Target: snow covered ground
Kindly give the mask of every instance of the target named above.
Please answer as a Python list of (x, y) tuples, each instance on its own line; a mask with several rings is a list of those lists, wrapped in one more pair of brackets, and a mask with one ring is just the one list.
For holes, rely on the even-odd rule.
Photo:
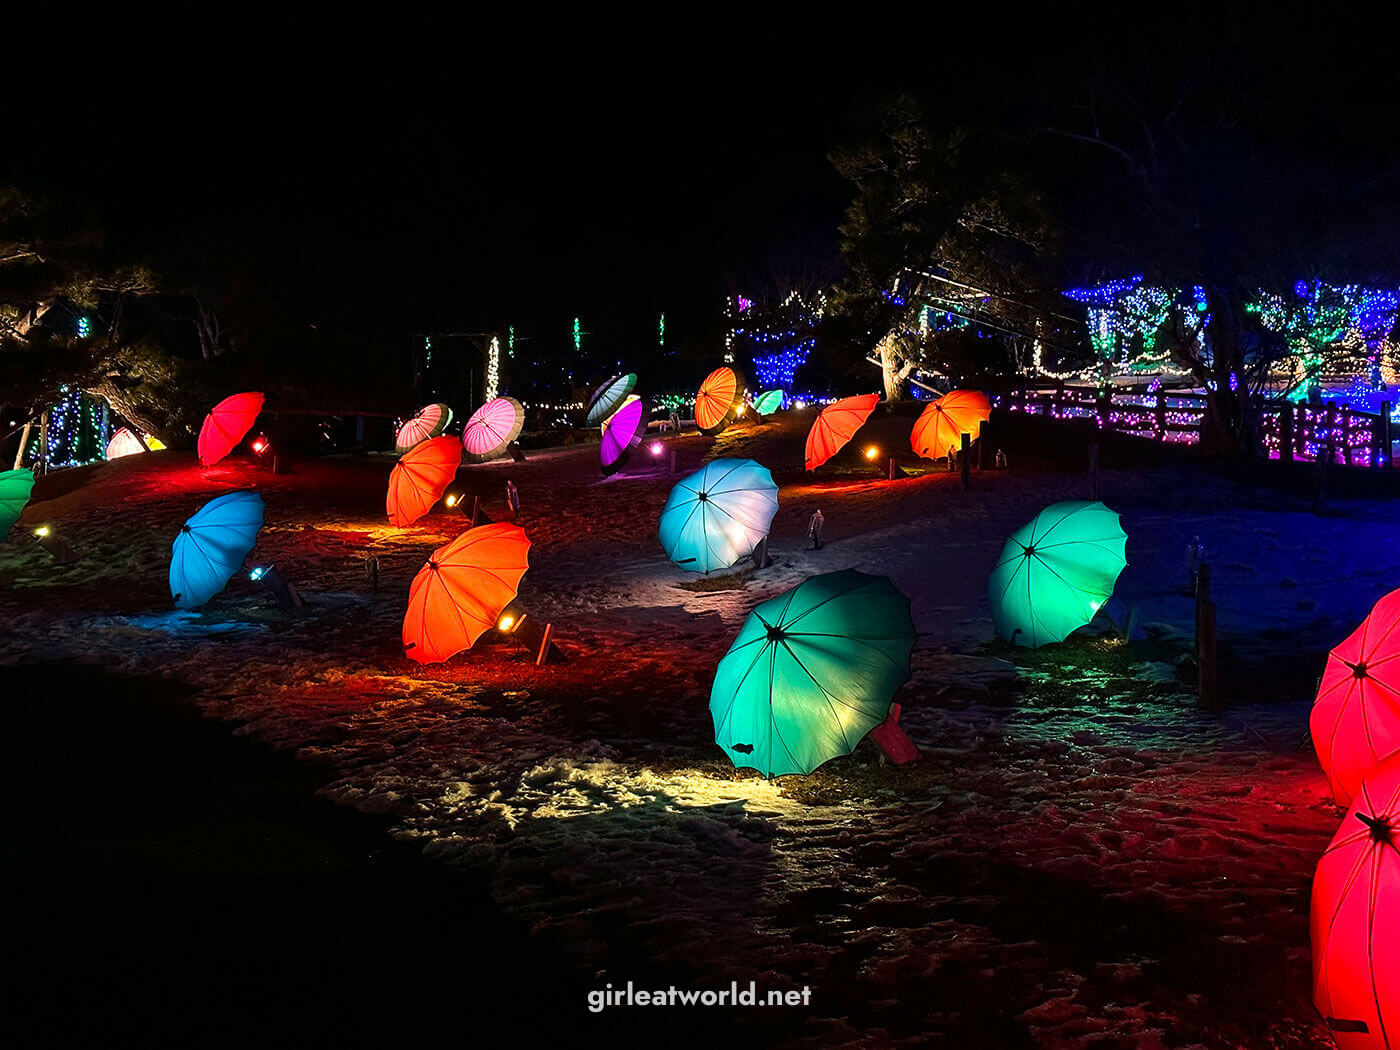
[[(204, 475), (188, 454), (156, 453), (42, 478), (22, 523), (53, 522), (84, 559), (60, 570), (18, 531), (0, 549), (0, 662), (64, 658), (171, 677), (194, 686), (205, 712), (325, 770), (329, 798), (393, 818), (394, 832), (444, 864), (487, 871), (502, 908), (527, 922), (540, 946), (604, 982), (706, 988), (756, 980), (761, 988), (812, 988), (811, 1004), (739, 1017), (792, 1046), (1328, 1046), (1309, 1002), (1307, 896), (1312, 867), (1339, 820), (1306, 738), (1307, 709), (1324, 654), (1400, 579), (1400, 505), (1380, 502), (1335, 503), (1324, 513), (1280, 495), (1243, 490), (1189, 466), (1103, 473), (1103, 499), (1123, 516), (1129, 563), (1107, 612), (1130, 639), (1098, 631), (1034, 653), (993, 642), (985, 580), (1007, 534), (1051, 501), (1088, 496), (1084, 476), (1016, 470), (975, 475), (971, 492), (940, 471), (887, 483), (847, 454), (812, 477), (799, 469), (808, 412), (778, 423), (674, 440), (683, 473), (711, 455), (751, 455), (772, 468), (783, 489), (769, 547), (775, 566), (704, 583), (668, 564), (655, 539), (656, 516), (674, 479), (641, 454), (627, 472), (601, 479), (590, 446), (464, 468), (460, 485), (500, 517), (507, 477), (519, 486), (532, 560), (520, 594), (531, 615), (553, 622), (569, 661), (536, 669), (506, 641), (489, 641), (441, 666), (418, 667), (401, 656), (398, 633), (409, 581), (432, 549), (460, 531), (462, 517), (441, 511), (406, 529), (386, 525), (382, 502), (389, 457), (308, 461), (276, 477), (235, 459)], [(713, 669), (750, 608), (811, 574), (849, 567), (888, 574), (911, 598), (920, 639), (902, 721), (924, 755), (914, 766), (887, 767), (869, 742), (806, 778), (763, 779), (734, 769), (713, 743), (707, 702)], [(253, 560), (277, 565), (309, 600), (304, 611), (274, 611), (243, 577), (197, 614), (171, 610), (164, 574), (178, 525), (213, 494), (249, 485), (265, 493), (268, 520)], [(1182, 663), (1192, 634), (1185, 551), (1198, 536), (1212, 566), (1222, 639), (1223, 717), (1197, 712)], [(860, 438), (898, 447), (900, 420), (875, 420)], [(827, 522), (823, 550), (804, 550), (807, 519), (819, 506)], [(380, 590), (371, 592), (363, 568), (366, 556), (380, 559)]]

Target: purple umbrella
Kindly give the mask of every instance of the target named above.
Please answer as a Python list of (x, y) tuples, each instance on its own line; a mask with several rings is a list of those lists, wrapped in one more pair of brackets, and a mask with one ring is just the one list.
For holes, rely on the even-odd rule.
[(639, 444), (646, 430), (649, 413), (647, 402), (631, 394), (618, 409), (603, 422), (600, 452), (601, 467), (605, 474), (612, 474), (624, 465), (628, 452)]

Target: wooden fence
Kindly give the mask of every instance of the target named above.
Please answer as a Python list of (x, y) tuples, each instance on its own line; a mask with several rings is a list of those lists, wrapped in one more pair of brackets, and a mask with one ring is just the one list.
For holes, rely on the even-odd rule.
[[(1098, 427), (1163, 441), (1182, 443), (1198, 443), (1208, 396), (1199, 392), (1158, 390), (1149, 392), (1059, 386), (1020, 389), (998, 397), (995, 403), (1006, 409), (1062, 419), (1093, 419)], [(1264, 402), (1261, 413), (1261, 437), (1272, 458), (1294, 461), (1328, 460), (1335, 464), (1360, 467), (1393, 468), (1393, 432), (1389, 402), (1384, 403), (1380, 414), (1355, 410), (1344, 404), (1297, 404), (1283, 400)]]

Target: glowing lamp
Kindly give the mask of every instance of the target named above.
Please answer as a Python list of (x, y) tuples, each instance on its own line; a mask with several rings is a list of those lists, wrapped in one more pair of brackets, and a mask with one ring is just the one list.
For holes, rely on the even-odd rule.
[(285, 609), (301, 608), (305, 603), (293, 584), (288, 580), (272, 565), (255, 567), (250, 573), (250, 579), (260, 584), (267, 594), (278, 607)]
[(459, 501), (458, 495), (450, 494), (445, 499), (445, 505), (449, 508), (455, 507)]
[(654, 441), (650, 447), (651, 454), (655, 457), (661, 456), (664, 450), (664, 446), (662, 442), (658, 441)]
[(254, 452), (260, 456), (269, 449), (270, 443), (266, 437), (261, 434), (253, 440), (251, 447)]
[(249, 575), (250, 580), (256, 582), (261, 580), (265, 575), (267, 571), (266, 567), (259, 566), (253, 569)]
[(36, 538), (42, 539), (48, 537), (51, 533), (50, 526), (44, 525), (35, 529), (34, 534)]
[(879, 448), (873, 445), (866, 448), (864, 455), (867, 459), (874, 460), (879, 454)]

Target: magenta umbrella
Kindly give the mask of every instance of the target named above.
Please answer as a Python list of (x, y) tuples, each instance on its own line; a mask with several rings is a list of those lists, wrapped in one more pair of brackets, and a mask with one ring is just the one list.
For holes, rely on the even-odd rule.
[(602, 440), (600, 448), (601, 467), (605, 474), (613, 473), (622, 467), (630, 450), (639, 444), (646, 430), (649, 413), (647, 403), (636, 395), (630, 395), (624, 402), (602, 425)]
[(499, 397), (481, 406), (468, 420), (463, 430), (462, 441), (465, 449), (470, 455), (483, 459), (497, 455), (519, 436), (523, 427), (524, 409), (520, 402), (510, 397)]

